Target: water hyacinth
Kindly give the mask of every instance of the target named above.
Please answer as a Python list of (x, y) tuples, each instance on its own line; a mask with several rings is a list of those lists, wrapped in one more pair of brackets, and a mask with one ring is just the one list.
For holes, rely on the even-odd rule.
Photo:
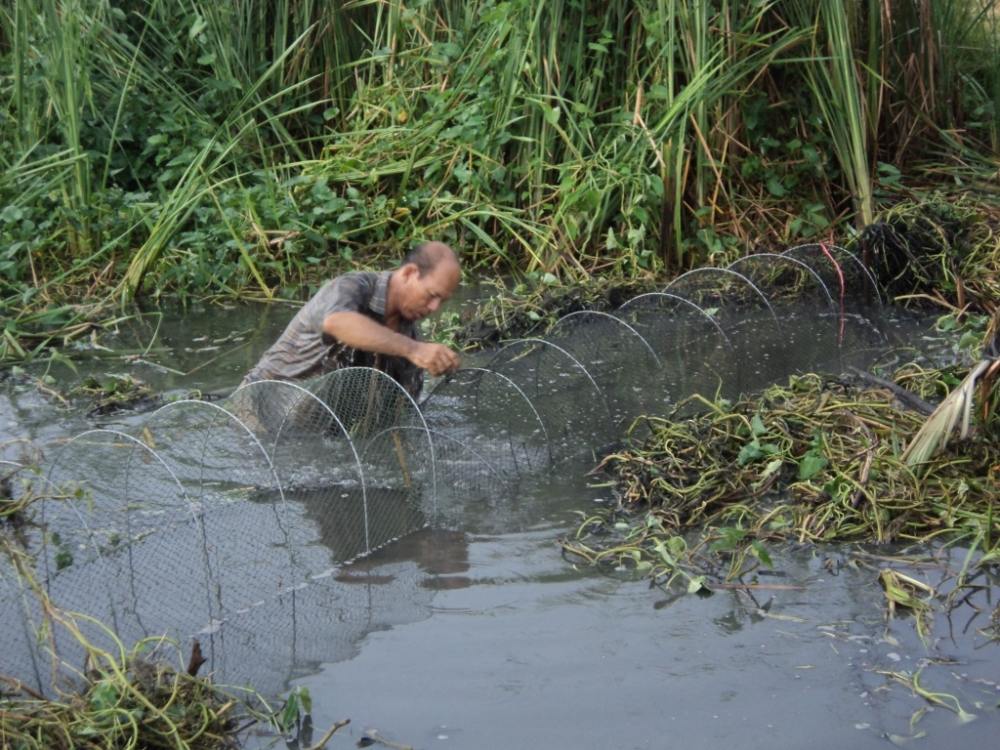
[[(785, 540), (800, 542), (958, 542), (981, 550), (980, 566), (1000, 559), (1000, 524), (991, 507), (1000, 493), (1000, 478), (995, 461), (994, 422), (980, 423), (971, 438), (927, 457), (917, 473), (903, 458), (903, 449), (924, 424), (924, 415), (899, 407), (891, 390), (852, 385), (815, 375), (803, 375), (733, 403), (696, 396), (680, 404), (667, 417), (642, 417), (634, 423), (627, 448), (607, 456), (599, 467), (612, 478), (620, 496), (617, 507), (585, 519), (575, 538), (564, 541), (565, 550), (595, 563), (649, 562), (642, 567), (656, 575), (670, 575), (679, 568), (689, 577), (699, 569), (698, 556), (723, 556), (740, 562), (729, 567), (729, 576), (739, 575), (743, 559), (763, 560), (763, 543)], [(671, 542), (695, 531), (697, 543)], [(629, 532), (604, 537), (618, 523)], [(671, 558), (660, 553), (664, 545), (676, 544)]]

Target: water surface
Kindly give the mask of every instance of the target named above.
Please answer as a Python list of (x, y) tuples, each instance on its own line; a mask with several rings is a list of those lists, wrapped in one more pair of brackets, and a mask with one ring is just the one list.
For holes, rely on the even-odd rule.
[[(592, 456), (532, 476), (531, 481), (468, 504), (453, 496), (442, 527), (415, 533), (344, 569), (319, 574), (301, 589), (258, 603), (200, 637), (220, 679), (277, 694), (295, 684), (310, 688), (317, 736), (339, 718), (353, 720), (328, 746), (352, 747), (367, 727), (414, 747), (502, 748), (538, 746), (598, 748), (715, 747), (722, 743), (749, 747), (884, 747), (922, 730), (929, 735), (914, 746), (938, 747), (946, 743), (988, 743), (1000, 727), (997, 711), (1000, 658), (984, 634), (997, 581), (988, 581), (972, 601), (982, 612), (967, 606), (936, 620), (930, 645), (922, 645), (909, 618), (886, 621), (876, 573), (884, 561), (844, 548), (787, 549), (776, 555), (775, 575), (761, 576), (752, 598), (744, 592), (720, 591), (709, 597), (677, 596), (623, 576), (609, 577), (575, 567), (561, 556), (557, 542), (610, 490), (586, 485)], [(284, 326), (291, 308), (239, 306), (188, 310), (128, 323), (97, 341), (128, 356), (97, 349), (82, 353), (75, 372), (58, 363), (46, 369), (64, 392), (88, 372), (131, 374), (167, 397), (230, 390)], [(32, 365), (24, 376), (10, 377), (0, 393), (0, 441), (8, 458), (22, 450), (13, 438), (30, 438), (48, 454), (70, 435), (96, 425), (128, 429), (144, 419), (135, 413), (88, 415), (85, 405), (62, 406), (27, 378), (44, 375), (45, 366)], [(811, 339), (776, 330), (765, 317), (744, 323), (762, 355), (740, 375), (745, 386), (780, 379)], [(978, 719), (963, 725), (952, 712), (934, 706), (911, 730), (911, 716), (930, 705), (882, 672), (917, 672), (926, 688), (955, 695)], [(926, 321), (899, 323), (888, 334), (917, 344), (926, 333)], [(941, 565), (913, 572), (934, 582), (962, 565), (957, 549)], [(810, 357), (835, 370), (845, 364), (823, 339)], [(706, 335), (701, 343), (718, 368), (733, 365)], [(711, 383), (710, 373), (678, 363), (688, 379)], [(293, 498), (307, 516), (308, 497)]]

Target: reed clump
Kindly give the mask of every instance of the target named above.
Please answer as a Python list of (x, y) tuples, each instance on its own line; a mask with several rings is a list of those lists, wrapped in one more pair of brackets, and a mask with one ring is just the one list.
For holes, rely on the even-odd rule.
[(716, 568), (721, 556), (731, 563), (723, 577), (739, 575), (746, 561), (770, 563), (764, 544), (771, 542), (927, 543), (936, 540), (979, 548), (979, 565), (1000, 562), (1000, 520), (994, 507), (1000, 494), (1000, 466), (997, 462), (997, 412), (982, 412), (974, 435), (915, 466), (906, 465), (902, 451), (924, 424), (926, 416), (900, 407), (890, 389), (865, 387), (809, 373), (733, 403), (697, 395), (679, 404), (666, 417), (642, 417), (631, 426), (628, 447), (606, 457), (599, 467), (613, 479), (619, 497), (616, 505), (585, 519), (574, 538), (564, 542), (565, 550), (594, 563), (633, 566), (657, 574), (694, 576)]
[(281, 297), (329, 272), (393, 261), (416, 239), (434, 237), (459, 246), (468, 265), (497, 271), (550, 273), (566, 280), (608, 271), (629, 277), (729, 262), (754, 244), (772, 247), (845, 235), (920, 188), (960, 185), (995, 205), (996, 152), (1000, 141), (1000, 37), (992, 0), (942, 0), (932, 3), (831, 3), (812, 0), (754, 3), (640, 0), (599, 3), (466, 1), (163, 3), (152, 0), (23, 0), (0, 7), (0, 86), (10, 113), (0, 123), (0, 315), (8, 321), (0, 339), (0, 362), (30, 359), (100, 326), (134, 295)]

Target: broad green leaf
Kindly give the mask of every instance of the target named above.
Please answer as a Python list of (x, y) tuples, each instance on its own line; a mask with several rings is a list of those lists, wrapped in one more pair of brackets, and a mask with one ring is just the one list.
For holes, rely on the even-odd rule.
[(764, 454), (756, 437), (753, 441), (743, 446), (738, 455), (737, 462), (740, 466), (744, 466), (753, 461), (760, 459)]
[(751, 551), (763, 564), (769, 568), (773, 568), (773, 564), (772, 559), (763, 544), (758, 541), (754, 541), (751, 545)]
[(690, 579), (687, 589), (687, 593), (694, 594), (708, 587), (705, 586), (705, 576), (697, 576)]
[(827, 458), (813, 451), (808, 451), (800, 460), (798, 464), (798, 479), (801, 481), (809, 480), (821, 471), (828, 466), (829, 462)]
[(118, 690), (115, 684), (108, 680), (102, 680), (95, 684), (94, 688), (90, 691), (89, 702), (92, 709), (96, 711), (102, 711), (112, 708), (118, 703), (120, 695)]
[(709, 546), (712, 551), (728, 551), (736, 548), (747, 533), (745, 529), (734, 527), (725, 527), (719, 529), (720, 537)]
[(24, 212), (21, 208), (8, 204), (0, 214), (0, 219), (7, 223), (12, 223), (20, 220), (24, 216)]
[(781, 180), (781, 179), (776, 176), (772, 176), (767, 179), (767, 188), (771, 195), (778, 198), (783, 197), (788, 193)]
[(676, 558), (684, 555), (687, 550), (687, 544), (684, 538), (679, 536), (671, 536), (667, 543), (670, 553)]
[(670, 554), (662, 540), (658, 540), (654, 546), (654, 550), (660, 557), (665, 564), (671, 567), (677, 567), (674, 559)]
[(288, 731), (294, 727), (299, 716), (299, 698), (297, 692), (293, 691), (289, 694), (280, 719), (282, 729)]
[(189, 30), (189, 39), (193, 40), (207, 28), (207, 22), (200, 14), (195, 17), (195, 19)]
[(311, 695), (308, 687), (301, 686), (297, 688), (299, 694), (303, 710), (305, 714), (311, 714), (312, 708), (312, 704)]

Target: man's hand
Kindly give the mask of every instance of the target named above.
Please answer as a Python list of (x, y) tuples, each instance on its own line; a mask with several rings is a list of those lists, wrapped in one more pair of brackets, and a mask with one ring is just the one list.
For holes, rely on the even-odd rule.
[(460, 360), (456, 353), (446, 346), (439, 344), (417, 342), (412, 352), (407, 358), (418, 367), (427, 371), (433, 376), (455, 371), (460, 365)]

